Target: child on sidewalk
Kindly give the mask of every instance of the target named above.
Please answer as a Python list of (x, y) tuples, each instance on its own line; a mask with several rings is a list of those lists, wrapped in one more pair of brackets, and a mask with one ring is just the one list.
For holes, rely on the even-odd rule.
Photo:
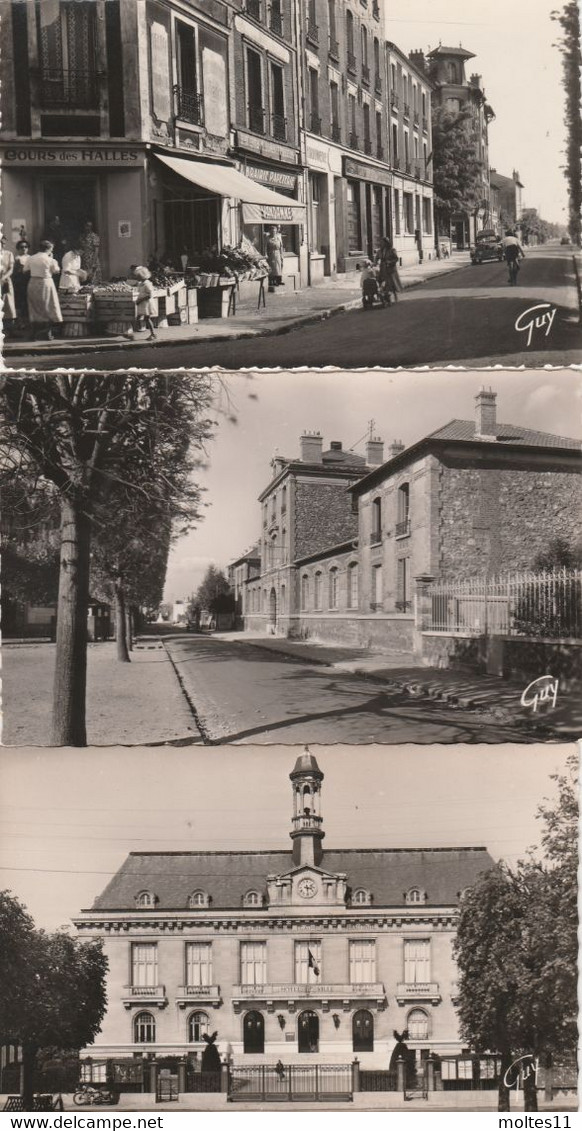
[(153, 319), (157, 314), (156, 302), (153, 296), (154, 287), (151, 278), (151, 274), (147, 267), (139, 266), (134, 269), (134, 277), (140, 281), (140, 285), (137, 298), (137, 306), (138, 328), (143, 318), (146, 327), (150, 332), (148, 341), (155, 340), (157, 336), (155, 330)]

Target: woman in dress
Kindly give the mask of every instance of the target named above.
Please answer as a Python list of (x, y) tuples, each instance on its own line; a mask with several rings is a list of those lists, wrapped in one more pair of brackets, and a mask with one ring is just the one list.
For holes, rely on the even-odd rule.
[(26, 323), (28, 319), (27, 293), (29, 277), (28, 263), (30, 255), (30, 247), (26, 239), (21, 239), (16, 245), (16, 251), (13, 274), (13, 283), (17, 321), (22, 324)]
[(53, 277), (60, 272), (60, 267), (53, 255), (53, 246), (50, 241), (46, 240), (40, 242), (40, 251), (26, 259), (26, 267), (30, 273), (27, 291), (28, 315), (34, 338), (46, 330), (49, 341), (53, 337), (52, 326), (63, 321), (58, 296)]
[(403, 290), (398, 270), (399, 258), (398, 254), (391, 241), (388, 237), (384, 237), (382, 243), (379, 262), (379, 274), (380, 284), (384, 292), (388, 305), (392, 294), (395, 303), (397, 300), (397, 294)]
[(81, 265), (86, 274), (88, 282), (95, 285), (102, 282), (102, 272), (99, 255), (100, 243), (100, 238), (94, 230), (93, 225), (91, 221), (86, 221), (79, 241), (79, 245), (81, 253)]
[(1, 274), (2, 296), (2, 320), (5, 333), (12, 331), (16, 317), (16, 310), (13, 283), (12, 279), (15, 261), (15, 257), (12, 251), (6, 247), (6, 236), (1, 236)]
[(274, 225), (271, 229), (266, 241), (266, 253), (269, 266), (269, 291), (273, 291), (276, 286), (283, 285), (282, 277), (284, 261), (283, 254), (283, 241), (278, 227)]
[(77, 293), (80, 289), (81, 285), (86, 281), (87, 274), (83, 269), (81, 265), (81, 252), (79, 246), (79, 240), (73, 242), (71, 248), (64, 253), (61, 265), (61, 275), (59, 283), (59, 292), (64, 293)]

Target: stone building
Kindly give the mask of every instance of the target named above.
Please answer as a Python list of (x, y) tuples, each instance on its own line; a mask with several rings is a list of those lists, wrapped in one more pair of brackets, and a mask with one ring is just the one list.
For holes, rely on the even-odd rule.
[(204, 1036), (215, 1032), (218, 1051), (232, 1065), (350, 1064), (357, 1056), (362, 1068), (388, 1067), (396, 1042), (395, 1031), (408, 1031), (408, 1047), (419, 1064), (432, 1053), (453, 1063), (462, 1049), (455, 1010), (456, 973), (451, 948), (460, 898), (492, 861), (485, 848), (347, 849), (325, 846), (321, 802), (323, 775), (314, 756), (305, 750), (291, 771), (291, 845), (278, 851), (132, 852), (91, 908), (74, 920), (81, 937), (102, 938), (108, 960), (107, 1013), (95, 1042), (82, 1057), (147, 1059), (151, 1078), (156, 1072), (156, 1061), (183, 1073), (183, 1083), (205, 1048)]
[(522, 194), (523, 186), (518, 172), (514, 170), (511, 177), (500, 175), (495, 169), (491, 169), (490, 176), (492, 198), (495, 207), (498, 229), (502, 233), (509, 229), (519, 228), (519, 222), (523, 211)]
[(249, 583), (260, 576), (261, 561), (259, 544), (255, 544), (238, 558), (229, 564), (227, 572), (229, 584), (235, 601), (235, 620), (237, 628), (244, 625), (244, 618), (247, 613), (247, 596), (249, 592)]
[(423, 67), (416, 66), (413, 55), (407, 58), (392, 42), (386, 43), (386, 59), (389, 105), (390, 137), (390, 163), (393, 170), (392, 187), (392, 238), (404, 266), (432, 256), (435, 243), (434, 232), (432, 174), (432, 101), (433, 87)]

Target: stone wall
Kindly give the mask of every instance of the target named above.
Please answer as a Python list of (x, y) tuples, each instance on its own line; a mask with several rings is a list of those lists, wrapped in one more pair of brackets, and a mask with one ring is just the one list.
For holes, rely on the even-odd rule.
[(582, 680), (582, 641), (577, 643), (561, 641), (537, 640), (529, 638), (513, 638), (504, 640), (503, 655), (503, 663), (504, 675), (518, 677), (530, 680), (548, 674), (560, 680), (561, 687), (565, 688)]
[(347, 493), (345, 481), (335, 484), (297, 482), (295, 488), (294, 505), (295, 511), (295, 534), (294, 557), (299, 558), (310, 555), (357, 537), (358, 529), (357, 515), (352, 512), (351, 496)]
[(536, 555), (547, 548), (552, 539), (559, 536), (574, 544), (579, 539), (579, 518), (582, 506), (582, 479), (575, 472), (527, 471), (516, 469), (500, 469), (454, 468), (441, 465), (439, 484), (440, 517), (439, 573), (441, 580), (493, 574), (503, 571), (532, 569)]

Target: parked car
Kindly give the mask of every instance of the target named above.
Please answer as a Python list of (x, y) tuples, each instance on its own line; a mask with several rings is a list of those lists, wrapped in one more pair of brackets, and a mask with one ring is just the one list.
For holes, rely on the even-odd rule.
[(565, 236), (561, 238), (560, 243), (562, 245), (570, 245), (570, 238), (566, 236)]
[(503, 258), (503, 248), (499, 237), (493, 230), (485, 230), (477, 235), (475, 245), (471, 246), (470, 253), (471, 261), (473, 265), (479, 265), (484, 262), (491, 260), (496, 260), (501, 261)]

